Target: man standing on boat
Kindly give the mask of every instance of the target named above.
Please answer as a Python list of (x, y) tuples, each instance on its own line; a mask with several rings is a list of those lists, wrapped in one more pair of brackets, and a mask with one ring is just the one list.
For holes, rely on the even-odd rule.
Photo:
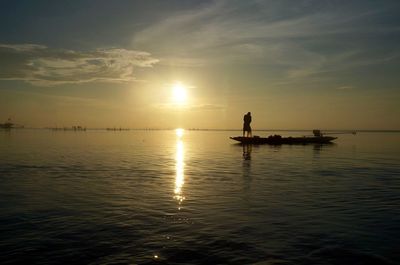
[(252, 120), (251, 115), (251, 113), (249, 112), (245, 115), (244, 116), (243, 121), (244, 119), (243, 130), (243, 137), (245, 136), (245, 132), (247, 132), (247, 137), (252, 137), (252, 130), (250, 124)]

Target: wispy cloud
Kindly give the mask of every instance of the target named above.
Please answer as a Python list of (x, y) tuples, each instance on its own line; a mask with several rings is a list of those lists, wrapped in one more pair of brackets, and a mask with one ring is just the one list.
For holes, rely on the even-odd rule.
[(223, 110), (226, 108), (222, 105), (212, 104), (197, 104), (183, 105), (179, 105), (168, 103), (164, 103), (160, 104), (152, 105), (156, 108), (164, 110), (176, 110), (195, 111), (212, 111)]
[(42, 45), (32, 44), (0, 44), (0, 68), (3, 69), (0, 74), (0, 80), (20, 80), (25, 81), (34, 85), (49, 86), (61, 84), (93, 82), (128, 82), (136, 80), (135, 72), (135, 68), (140, 67), (151, 67), (160, 61), (147, 52), (115, 48), (103, 49), (98, 49), (90, 51), (80, 51), (57, 49), (53, 49)]
[(224, 110), (225, 108), (225, 107), (221, 105), (211, 104), (202, 104), (200, 105), (194, 105), (190, 107), (190, 110), (195, 111), (207, 111)]
[(341, 86), (336, 88), (338, 90), (348, 90), (353, 89), (353, 86)]
[[(187, 66), (206, 66), (212, 64), (224, 63), (228, 64), (237, 63), (260, 64), (281, 69), (280, 73), (283, 77), (291, 79), (303, 78), (323, 72), (339, 71), (343, 69), (362, 67), (378, 63), (396, 51), (396, 47), (381, 48), (385, 36), (391, 32), (398, 34), (398, 27), (376, 22), (377, 18), (390, 11), (390, 7), (382, 7), (374, 9), (358, 5), (349, 4), (340, 6), (318, 1), (300, 1), (295, 3), (282, 1), (215, 1), (201, 9), (181, 11), (164, 18), (134, 34), (132, 42), (135, 47), (147, 47), (152, 50), (157, 51), (164, 64)], [(350, 55), (358, 54), (363, 56), (352, 56), (351, 61), (347, 60)]]

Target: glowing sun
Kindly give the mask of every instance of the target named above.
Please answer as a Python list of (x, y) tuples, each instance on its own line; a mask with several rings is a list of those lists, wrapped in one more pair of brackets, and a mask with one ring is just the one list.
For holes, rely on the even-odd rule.
[(187, 100), (187, 88), (181, 83), (175, 83), (172, 87), (172, 99), (174, 103), (181, 104), (185, 104)]

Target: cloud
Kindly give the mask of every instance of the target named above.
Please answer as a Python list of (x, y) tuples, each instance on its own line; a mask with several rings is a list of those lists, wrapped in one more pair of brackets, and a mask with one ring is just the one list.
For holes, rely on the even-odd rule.
[(47, 47), (42, 45), (32, 44), (0, 44), (0, 49), (4, 48), (5, 49), (10, 49), (21, 52), (27, 52), (37, 50), (46, 49)]
[(194, 105), (189, 108), (190, 110), (195, 111), (207, 111), (224, 110), (225, 108), (225, 107), (221, 105), (209, 104), (202, 104), (200, 105)]
[(156, 108), (166, 110), (176, 110), (195, 111), (214, 111), (223, 110), (226, 108), (225, 107), (221, 105), (211, 104), (201, 104), (193, 105), (195, 104), (187, 105), (178, 105), (170, 103), (160, 103), (162, 104), (157, 104), (153, 106)]
[(139, 51), (115, 48), (103, 49), (98, 49), (90, 51), (78, 51), (59, 49), (52, 49), (42, 45), (32, 44), (0, 44), (0, 68), (5, 70), (0, 71), (0, 80), (21, 80), (35, 85), (46, 86), (73, 83), (100, 82), (129, 82), (137, 80), (134, 74), (135, 68), (151, 67), (160, 61), (152, 57), (150, 53)]
[(338, 87), (335, 89), (340, 90), (349, 90), (355, 88), (352, 86), (340, 86), (342, 87)]
[(145, 47), (157, 52), (164, 64), (186, 67), (206, 67), (210, 65), (220, 64), (239, 65), (237, 64), (261, 65), (277, 69), (271, 77), (286, 78), (296, 80), (329, 72), (334, 72), (374, 65), (393, 55), (398, 50), (393, 41), (386, 41), (391, 34), (398, 34), (398, 26), (388, 20), (383, 22), (381, 17), (389, 17), (394, 14), (390, 6), (368, 5), (357, 3), (348, 3), (344, 5), (336, 5), (323, 1), (299, 1), (295, 3), (291, 1), (215, 1), (200, 8), (168, 13), (168, 17), (164, 17), (134, 34), (132, 41), (134, 47)]
[[(338, 31), (332, 24), (337, 24), (338, 17), (324, 13), (307, 13), (285, 16), (278, 13), (278, 7), (271, 3), (265, 5), (259, 2), (239, 3), (233, 4), (229, 1), (218, 1), (201, 9), (177, 13), (165, 18), (135, 34), (133, 40), (134, 45), (157, 45), (166, 51), (187, 54), (215, 50), (225, 58), (228, 53), (235, 56), (240, 53), (251, 53), (258, 58), (261, 52), (260, 47), (266, 47), (266, 41), (273, 45), (282, 39), (299, 38), (332, 34)], [(163, 40), (160, 46), (159, 40)], [(289, 13), (290, 9), (284, 12)]]

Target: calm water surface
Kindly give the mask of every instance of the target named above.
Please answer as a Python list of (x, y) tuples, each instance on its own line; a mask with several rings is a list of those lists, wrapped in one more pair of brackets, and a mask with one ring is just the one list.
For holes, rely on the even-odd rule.
[[(298, 145), (241, 147), (227, 138), (241, 132), (185, 131), (181, 137), (174, 131), (121, 131), (54, 132), (43, 130), (0, 131), (0, 252), (1, 264), (255, 264), (400, 264), (400, 133), (360, 133), (356, 135), (341, 135), (334, 145)], [(284, 132), (283, 135), (296, 135), (302, 132)], [(258, 132), (260, 136), (272, 132)]]

